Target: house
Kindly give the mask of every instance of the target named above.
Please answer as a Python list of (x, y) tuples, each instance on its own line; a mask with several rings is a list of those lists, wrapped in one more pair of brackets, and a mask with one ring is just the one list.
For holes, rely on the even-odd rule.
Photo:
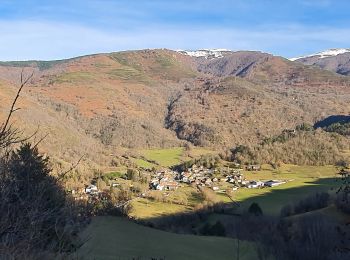
[(278, 186), (285, 183), (284, 181), (272, 180), (270, 180), (264, 183), (264, 185), (268, 187), (273, 187)]
[(182, 172), (181, 175), (180, 180), (185, 183), (189, 183), (191, 182), (190, 177), (191, 177), (191, 173), (189, 172)]
[(178, 187), (178, 183), (175, 181), (169, 181), (165, 183), (164, 184), (165, 190), (169, 190), (168, 191), (172, 190), (176, 190)]
[(211, 188), (215, 191), (218, 191), (219, 189), (219, 187), (215, 186)]
[(246, 180), (238, 180), (235, 184), (241, 187), (246, 187), (250, 182)]
[(209, 178), (208, 177), (205, 181), (205, 185), (210, 186), (212, 185), (212, 180)]
[(156, 184), (156, 187), (155, 185), (156, 190), (158, 190), (162, 191), (164, 189), (164, 185), (160, 184)]
[(238, 187), (235, 186), (231, 189), (234, 191), (238, 190)]
[(232, 164), (231, 162), (231, 167), (236, 168), (236, 169), (240, 167), (241, 167), (240, 163), (234, 162)]
[(252, 181), (247, 184), (247, 188), (259, 188), (264, 186), (264, 183), (260, 181)]
[(85, 193), (88, 194), (94, 194), (98, 193), (98, 189), (97, 186), (96, 186), (92, 184), (88, 186), (85, 188)]
[(246, 165), (246, 170), (251, 171), (260, 171), (261, 170), (261, 166), (259, 165), (248, 165), (247, 167)]
[(229, 179), (229, 183), (235, 183), (235, 179), (232, 177), (230, 178)]
[(296, 134), (296, 130), (294, 129), (285, 129), (281, 132), (284, 134), (295, 135)]

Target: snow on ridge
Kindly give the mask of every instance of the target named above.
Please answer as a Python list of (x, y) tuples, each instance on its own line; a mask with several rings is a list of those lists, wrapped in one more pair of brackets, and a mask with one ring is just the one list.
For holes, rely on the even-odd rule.
[(318, 56), (319, 59), (335, 56), (346, 53), (350, 52), (350, 49), (341, 48), (339, 49), (331, 49), (324, 51), (309, 55), (294, 58), (290, 58), (289, 60), (294, 61), (305, 58)]
[(223, 53), (226, 52), (231, 52), (231, 50), (225, 49), (202, 49), (198, 50), (177, 50), (177, 52), (194, 57), (200, 58), (198, 57), (204, 57), (205, 59), (214, 58), (220, 58), (224, 56)]

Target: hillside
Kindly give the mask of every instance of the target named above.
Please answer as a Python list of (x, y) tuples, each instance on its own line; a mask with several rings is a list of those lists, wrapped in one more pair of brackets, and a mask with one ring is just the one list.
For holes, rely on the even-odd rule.
[(268, 54), (257, 52), (226, 52), (222, 57), (206, 59), (168, 50), (161, 49), (99, 54), (58, 61), (0, 62), (1, 97), (4, 101), (0, 106), (1, 117), (7, 112), (10, 101), (14, 95), (21, 70), (27, 73), (34, 71), (35, 76), (23, 93), (20, 105), (22, 109), (15, 114), (18, 125), (25, 126), (26, 133), (32, 133), (40, 124), (39, 135), (50, 134), (41, 144), (45, 151), (62, 163), (75, 161), (87, 152), (84, 162), (91, 165), (111, 165), (112, 159), (119, 158), (125, 148), (171, 147), (183, 145), (187, 142), (201, 146), (208, 146), (221, 149), (244, 143), (256, 143), (265, 138), (305, 122), (312, 124), (328, 116), (335, 115), (347, 115), (350, 111), (350, 78), (314, 67), (307, 66)]
[[(76, 254), (78, 258), (83, 257), (87, 259), (133, 259), (131, 258), (144, 259), (158, 258), (167, 259), (232, 259), (236, 254), (234, 248), (235, 241), (229, 238), (196, 236), (192, 235), (181, 235), (153, 229), (136, 224), (126, 219), (115, 217), (96, 217), (82, 235), (82, 239), (87, 239), (87, 241)], [(241, 242), (240, 259), (255, 259), (254, 247), (245, 242)], [(89, 236), (93, 234), (92, 238)]]
[(306, 65), (313, 65), (321, 68), (327, 70), (335, 72), (342, 75), (350, 75), (350, 49), (333, 49), (318, 53), (292, 59), (291, 60), (299, 62)]

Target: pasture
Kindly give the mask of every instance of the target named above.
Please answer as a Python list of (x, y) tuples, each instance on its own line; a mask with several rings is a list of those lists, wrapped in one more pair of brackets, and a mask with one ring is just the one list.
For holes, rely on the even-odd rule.
[[(307, 166), (283, 165), (277, 169), (273, 169), (265, 164), (261, 171), (253, 172), (243, 171), (245, 177), (249, 180), (258, 180), (265, 181), (273, 179), (284, 180), (286, 183), (276, 187), (251, 189), (241, 188), (231, 194), (231, 198), (239, 204), (238, 212), (245, 212), (252, 202), (257, 202), (261, 207), (264, 213), (268, 215), (279, 215), (281, 208), (286, 205), (294, 203), (307, 196), (319, 192), (333, 190), (340, 185), (340, 181), (336, 176), (339, 169), (333, 166)], [(159, 202), (143, 199), (137, 200), (133, 202), (133, 209), (132, 216), (139, 219), (156, 218), (162, 216), (174, 214), (181, 212), (187, 212), (193, 210), (197, 204), (203, 202), (197, 190), (185, 184), (175, 192), (170, 192), (170, 197), (172, 197), (172, 201), (176, 201), (176, 196), (187, 196), (188, 201), (187, 205), (180, 205), (169, 201)], [(217, 193), (217, 200), (227, 203), (233, 203), (225, 193)]]
[[(208, 260), (215, 259), (232, 259), (236, 256), (235, 247), (237, 242), (233, 239), (219, 237), (187, 235), (177, 234), (162, 231), (139, 225), (121, 217), (95, 217), (92, 222), (81, 234), (82, 241), (86, 241), (81, 247), (76, 254), (75, 258), (92, 259), (97, 260), (101, 259), (105, 260), (112, 259), (165, 259), (169, 260), (174, 259)], [(257, 259), (253, 245), (247, 242), (240, 241), (240, 259), (244, 260)]]

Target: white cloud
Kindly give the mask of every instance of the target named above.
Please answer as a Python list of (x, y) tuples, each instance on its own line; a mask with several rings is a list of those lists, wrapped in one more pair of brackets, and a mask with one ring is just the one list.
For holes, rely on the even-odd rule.
[(100, 52), (108, 52), (121, 50), (151, 48), (189, 49), (206, 48), (224, 48), (236, 50), (246, 49), (267, 51), (282, 55), (287, 53), (291, 56), (302, 54), (309, 51), (313, 51), (333, 47), (345, 47), (350, 41), (350, 29), (318, 28), (312, 28), (300, 26), (267, 26), (250, 29), (202, 27), (197, 28), (160, 26), (142, 27), (126, 30), (117, 28), (105, 30), (74, 24), (39, 21), (0, 21), (0, 60), (56, 59), (73, 57), (75, 56)]

